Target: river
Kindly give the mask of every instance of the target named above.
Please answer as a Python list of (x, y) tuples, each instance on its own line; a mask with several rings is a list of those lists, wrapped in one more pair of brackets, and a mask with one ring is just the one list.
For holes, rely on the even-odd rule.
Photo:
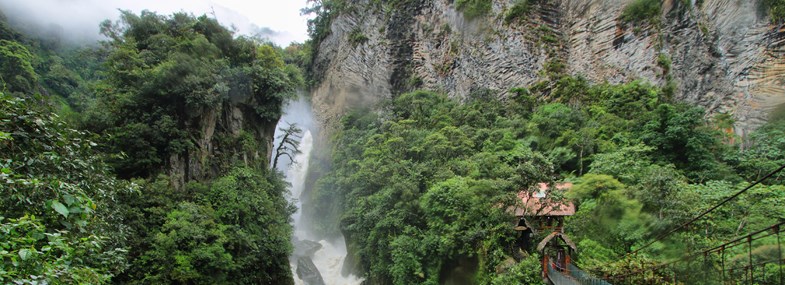
[[(343, 238), (328, 241), (316, 236), (308, 229), (301, 213), (302, 203), (300, 198), (305, 191), (305, 182), (311, 154), (314, 149), (314, 135), (319, 129), (315, 122), (310, 104), (306, 98), (301, 94), (300, 98), (287, 104), (282, 117), (277, 126), (275, 146), (279, 144), (280, 127), (286, 128), (290, 124), (297, 124), (303, 131), (300, 147), (301, 153), (294, 156), (294, 162), (287, 160), (279, 162), (279, 168), (286, 175), (286, 179), (291, 185), (290, 191), (292, 203), (297, 206), (297, 212), (292, 215), (294, 233), (293, 240), (295, 251), (290, 258), (290, 262), (294, 278), (295, 284), (300, 285), (358, 285), (362, 283), (362, 279), (350, 274), (345, 276), (340, 273), (346, 256), (345, 242)], [(312, 261), (312, 265), (318, 270), (318, 274), (314, 274), (310, 264), (308, 260)], [(300, 269), (300, 274), (298, 274), (298, 267), (305, 267)], [(304, 275), (302, 279), (298, 276)]]

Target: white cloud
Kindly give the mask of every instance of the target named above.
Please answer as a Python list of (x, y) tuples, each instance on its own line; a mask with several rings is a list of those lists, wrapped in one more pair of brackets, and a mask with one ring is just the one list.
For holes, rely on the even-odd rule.
[(166, 15), (182, 11), (200, 15), (204, 14), (213, 15), (224, 25), (237, 27), (239, 34), (251, 35), (264, 27), (276, 32), (270, 38), (278, 45), (285, 46), (293, 41), (302, 42), (307, 39), (306, 17), (300, 16), (300, 9), (306, 6), (306, 0), (169, 0), (165, 1), (159, 0), (0, 0), (0, 9), (10, 18), (14, 18), (45, 28), (52, 26), (59, 26), (64, 36), (77, 41), (93, 41), (100, 38), (98, 24), (105, 19), (116, 20), (119, 16), (119, 9), (128, 10), (138, 13), (145, 9)]

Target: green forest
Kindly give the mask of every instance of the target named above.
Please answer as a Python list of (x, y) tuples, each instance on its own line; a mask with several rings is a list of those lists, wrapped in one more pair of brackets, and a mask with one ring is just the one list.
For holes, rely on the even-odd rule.
[[(100, 28), (107, 40), (94, 47), (72, 47), (61, 43), (55, 38), (38, 38), (19, 34), (3, 18), (0, 22), (0, 179), (0, 208), (0, 284), (292, 284), (292, 277), (287, 258), (291, 250), (289, 217), (294, 210), (283, 195), (288, 191), (280, 173), (269, 169), (266, 152), (284, 103), (303, 82), (299, 67), (291, 65), (297, 54), (257, 39), (238, 36), (212, 18), (181, 13), (166, 16), (146, 11), (139, 14), (124, 11), (119, 22), (104, 22)], [(235, 113), (241, 117), (226, 121), (224, 115)]]
[[(574, 186), (568, 192), (551, 194), (578, 207), (575, 214), (566, 218), (564, 231), (577, 245), (574, 264), (595, 276), (608, 279), (653, 266), (680, 261), (636, 279), (635, 284), (670, 284), (671, 275), (687, 276), (683, 284), (720, 284), (717, 275), (700, 275), (712, 269), (684, 257), (785, 221), (785, 172), (778, 172), (746, 191), (748, 187), (785, 163), (785, 110), (775, 110), (765, 125), (743, 138), (734, 134), (732, 114), (709, 114), (703, 109), (673, 99), (673, 85), (657, 86), (641, 80), (620, 84), (596, 82), (565, 72), (564, 63), (554, 59), (545, 65), (540, 80), (528, 86), (510, 86), (506, 97), (490, 89), (477, 89), (465, 98), (452, 98), (440, 90), (406, 90), (376, 105), (349, 110), (329, 135), (330, 147), (313, 155), (303, 213), (316, 233), (330, 237), (345, 236), (349, 254), (344, 265), (370, 284), (544, 284), (540, 252), (520, 250), (510, 207), (519, 203), (518, 192), (531, 191), (540, 183), (571, 182)], [(321, 80), (311, 63), (315, 51), (344, 2), (326, 0), (304, 12), (318, 14), (311, 21), (311, 41), (283, 48), (259, 38), (238, 35), (209, 16), (122, 11), (119, 21), (105, 21), (98, 28), (107, 39), (94, 46), (73, 47), (56, 39), (21, 34), (0, 14), (0, 252), (0, 284), (295, 284), (289, 259), (293, 250), (291, 217), (297, 208), (286, 198), (289, 186), (280, 171), (270, 168), (274, 132), (286, 102), (296, 98), (296, 90), (309, 87)], [(772, 235), (723, 251), (730, 268), (782, 258), (778, 235)], [(780, 266), (768, 262), (759, 269), (762, 280), (779, 280)], [(487, 1), (456, 1), (460, 7), (482, 16)], [(693, 218), (742, 190), (742, 194), (693, 223)]]
[[(479, 266), (475, 277), (478, 284), (537, 284), (541, 283), (538, 253), (515, 258), (514, 241), (516, 234), (503, 204), (512, 203), (518, 190), (528, 189), (539, 182), (571, 181), (576, 185), (563, 197), (578, 204), (578, 212), (566, 220), (566, 232), (578, 246), (577, 265), (601, 277), (619, 274), (682, 256), (685, 252), (709, 247), (745, 233), (769, 226), (785, 218), (785, 172), (777, 175), (692, 226), (695, 230), (681, 231), (629, 258), (625, 254), (684, 222), (785, 163), (785, 120), (774, 120), (752, 135), (752, 141), (742, 152), (724, 128), (727, 119), (722, 116), (706, 118), (702, 109), (668, 100), (660, 89), (639, 81), (621, 85), (591, 84), (580, 78), (554, 74), (551, 83), (513, 89), (516, 95), (503, 101), (485, 92), (477, 92), (467, 102), (458, 102), (438, 93), (423, 90), (407, 93), (386, 104), (380, 112), (357, 111), (344, 117), (332, 151), (331, 169), (316, 182), (313, 199), (316, 222), (325, 233), (343, 232), (351, 243), (357, 266), (375, 284), (442, 284), (448, 271), (463, 259), (475, 259)], [(777, 241), (773, 237), (753, 243), (754, 259), (761, 261), (777, 255)], [(669, 271), (641, 282), (662, 283)], [(738, 263), (746, 263), (747, 251), (741, 248), (736, 257)], [(779, 268), (772, 263), (766, 273), (776, 278)], [(697, 280), (690, 284), (716, 284), (717, 280)]]
[[(304, 211), (312, 217), (312, 227), (326, 235), (345, 235), (349, 249), (349, 265), (373, 284), (543, 284), (539, 251), (519, 252), (513, 218), (505, 205), (515, 205), (519, 191), (533, 192), (538, 183), (570, 182), (575, 186), (566, 193), (550, 192), (557, 200), (574, 202), (577, 212), (565, 220), (565, 233), (578, 245), (573, 264), (596, 276), (625, 284), (719, 284), (723, 282), (745, 282), (752, 263), (758, 284), (779, 284), (781, 276), (779, 226), (785, 219), (785, 172), (769, 173), (785, 166), (785, 111), (781, 106), (771, 113), (767, 123), (742, 139), (733, 132), (734, 116), (724, 113), (707, 114), (704, 109), (673, 99), (676, 81), (669, 72), (673, 61), (661, 53), (655, 62), (662, 68), (663, 87), (639, 79), (623, 84), (596, 83), (566, 71), (566, 63), (556, 56), (544, 64), (540, 80), (528, 86), (508, 86), (507, 97), (489, 89), (475, 88), (466, 98), (450, 98), (441, 90), (394, 90), (403, 93), (374, 107), (354, 110), (345, 115), (332, 138), (332, 150), (312, 166), (313, 192)], [(329, 33), (330, 22), (343, 13), (355, 13), (345, 0), (320, 1), (310, 11), (318, 16), (308, 24), (314, 51)], [(639, 0), (624, 7), (620, 19), (631, 22), (659, 20), (661, 1)], [(491, 1), (455, 1), (456, 7), (469, 20), (491, 12)], [(507, 25), (526, 15), (532, 1), (517, 1), (503, 18)], [(743, 241), (722, 249), (723, 268), (736, 268), (720, 277), (718, 250), (704, 255), (702, 251), (738, 238)], [(415, 1), (373, 1), (385, 11), (396, 11)], [(765, 0), (761, 7), (769, 12), (775, 22), (780, 4)], [(542, 241), (548, 231), (532, 238)]]

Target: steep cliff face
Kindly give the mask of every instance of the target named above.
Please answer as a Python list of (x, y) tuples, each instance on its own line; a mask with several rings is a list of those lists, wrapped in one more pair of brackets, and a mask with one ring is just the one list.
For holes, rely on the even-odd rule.
[(668, 0), (663, 2), (658, 25), (625, 23), (619, 17), (631, 0), (529, 0), (529, 10), (517, 21), (506, 21), (505, 17), (517, 2), (512, 0), (494, 0), (488, 14), (469, 19), (449, 0), (410, 0), (381, 4), (377, 1), (359, 1), (333, 20), (330, 33), (319, 46), (314, 66), (322, 79), (313, 92), (314, 106), (322, 120), (329, 126), (348, 107), (366, 104), (415, 88), (441, 90), (454, 97), (463, 98), (475, 90), (490, 89), (505, 97), (509, 88), (528, 85), (540, 79), (545, 65), (557, 59), (566, 64), (567, 72), (598, 82), (620, 83), (640, 78), (662, 86), (675, 84), (674, 98), (706, 107), (709, 113), (730, 113), (736, 120), (736, 132), (741, 135), (765, 122), (768, 111), (785, 101), (783, 46), (783, 29), (772, 25), (757, 1), (706, 0), (702, 3)]
[(173, 185), (179, 188), (189, 181), (201, 181), (215, 178), (225, 173), (233, 166), (240, 164), (249, 167), (265, 167), (270, 164), (273, 145), (273, 140), (276, 123), (261, 117), (255, 112), (253, 106), (258, 105), (250, 96), (242, 96), (249, 98), (230, 100), (211, 109), (200, 112), (199, 116), (190, 120), (185, 128), (193, 134), (192, 140), (194, 147), (184, 152), (172, 154), (169, 158), (169, 174)]

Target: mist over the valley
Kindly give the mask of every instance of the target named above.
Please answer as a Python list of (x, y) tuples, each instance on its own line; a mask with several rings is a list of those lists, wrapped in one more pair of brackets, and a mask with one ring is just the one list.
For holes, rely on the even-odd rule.
[[(185, 12), (199, 16), (205, 14), (216, 19), (224, 25), (233, 29), (236, 35), (252, 36), (271, 41), (280, 46), (285, 46), (292, 42), (302, 42), (305, 34), (299, 35), (299, 31), (292, 32), (291, 29), (304, 29), (304, 18), (301, 25), (290, 24), (294, 20), (271, 16), (276, 12), (263, 8), (239, 11), (235, 8), (231, 8), (214, 1), (154, 1), (150, 0), (136, 1), (127, 0), (115, 1), (81, 0), (36, 0), (30, 1), (0, 0), (0, 10), (19, 31), (29, 35), (36, 35), (42, 38), (55, 38), (69, 44), (91, 44), (106, 39), (99, 31), (99, 24), (105, 20), (117, 21), (122, 10), (128, 10), (137, 14), (145, 10), (153, 11), (161, 15), (166, 15), (178, 12)], [(292, 3), (275, 3), (272, 5), (286, 5), (295, 8), (305, 5), (292, 0)], [(263, 18), (263, 27), (248, 17)], [(231, 3), (238, 5), (256, 5), (244, 3)]]

